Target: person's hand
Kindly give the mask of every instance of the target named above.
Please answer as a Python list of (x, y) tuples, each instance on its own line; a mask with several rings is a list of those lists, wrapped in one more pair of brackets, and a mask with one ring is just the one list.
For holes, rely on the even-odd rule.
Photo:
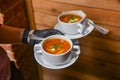
[[(44, 38), (45, 38), (51, 35), (64, 35), (61, 31), (54, 29), (46, 29), (42, 30), (30, 30), (27, 37), (27, 43), (28, 43), (33, 46), (41, 41), (41, 40), (30, 38), (31, 33), (32, 34), (37, 37)], [(29, 31), (24, 31), (27, 32)], [(25, 32), (25, 34), (26, 34), (26, 33)]]
[[(54, 29), (47, 29), (43, 30), (36, 30), (32, 32), (34, 33), (31, 33), (38, 37), (45, 38), (51, 35), (57, 35), (55, 34), (60, 35), (65, 35), (63, 33), (58, 30)], [(39, 43), (41, 40), (34, 39), (30, 39), (29, 42), (30, 45), (33, 45)]]

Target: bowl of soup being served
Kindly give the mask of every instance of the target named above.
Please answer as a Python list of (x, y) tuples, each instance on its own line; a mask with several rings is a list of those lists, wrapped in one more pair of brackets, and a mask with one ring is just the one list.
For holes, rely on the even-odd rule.
[(51, 64), (55, 65), (59, 65), (64, 64), (68, 61), (67, 60), (72, 53), (71, 54), (72, 47), (73, 49), (73, 44), (71, 40), (71, 39), (68, 38), (68, 37), (61, 35), (54, 35), (50, 36), (42, 40), (39, 44), (35, 44), (34, 48), (34, 52), (37, 54), (41, 54), (44, 60)]

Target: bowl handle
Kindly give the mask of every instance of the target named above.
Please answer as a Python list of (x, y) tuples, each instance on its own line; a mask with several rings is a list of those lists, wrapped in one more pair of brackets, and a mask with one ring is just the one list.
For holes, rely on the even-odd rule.
[(76, 53), (74, 54), (78, 55), (80, 54), (80, 46), (78, 45), (74, 45), (72, 51), (72, 53)]
[(35, 44), (34, 49), (34, 53), (37, 53), (42, 55), (42, 51), (41, 46), (40, 44)]

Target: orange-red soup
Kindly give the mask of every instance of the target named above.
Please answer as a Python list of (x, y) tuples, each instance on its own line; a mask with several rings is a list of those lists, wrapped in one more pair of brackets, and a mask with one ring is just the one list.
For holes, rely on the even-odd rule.
[(57, 38), (53, 38), (55, 39), (50, 39), (45, 41), (43, 45), (43, 49), (47, 52), (53, 54), (60, 54), (66, 52), (70, 47), (69, 41), (68, 43), (66, 40)]
[(60, 16), (60, 20), (63, 22), (68, 23), (73, 23), (81, 20), (83, 18), (81, 16), (74, 14), (68, 14)]

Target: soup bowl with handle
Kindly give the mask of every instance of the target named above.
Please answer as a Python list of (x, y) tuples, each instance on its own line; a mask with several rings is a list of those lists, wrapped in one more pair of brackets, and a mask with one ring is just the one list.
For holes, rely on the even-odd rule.
[[(78, 45), (73, 45), (72, 41), (68, 37), (61, 35), (52, 35), (42, 40), (39, 44), (35, 44), (34, 49), (34, 53), (36, 54), (40, 54), (44, 60), (50, 64), (55, 65), (63, 65), (67, 63), (70, 59), (70, 56), (73, 54), (75, 54), (72, 50), (73, 50), (73, 47), (77, 52), (76, 54), (78, 54), (80, 53), (80, 50)], [(57, 42), (57, 40), (60, 40), (60, 42)], [(58, 52), (55, 51), (59, 50), (58, 51)], [(50, 43), (50, 47), (49, 45)], [(68, 49), (65, 49), (66, 48)]]
[(74, 34), (79, 34), (83, 33), (86, 27), (85, 25), (84, 27), (84, 21), (86, 18), (86, 14), (81, 10), (74, 10), (72, 11), (67, 11), (63, 12), (59, 15), (57, 21), (58, 19), (58, 26), (60, 26), (62, 30), (65, 34), (76, 35)]

